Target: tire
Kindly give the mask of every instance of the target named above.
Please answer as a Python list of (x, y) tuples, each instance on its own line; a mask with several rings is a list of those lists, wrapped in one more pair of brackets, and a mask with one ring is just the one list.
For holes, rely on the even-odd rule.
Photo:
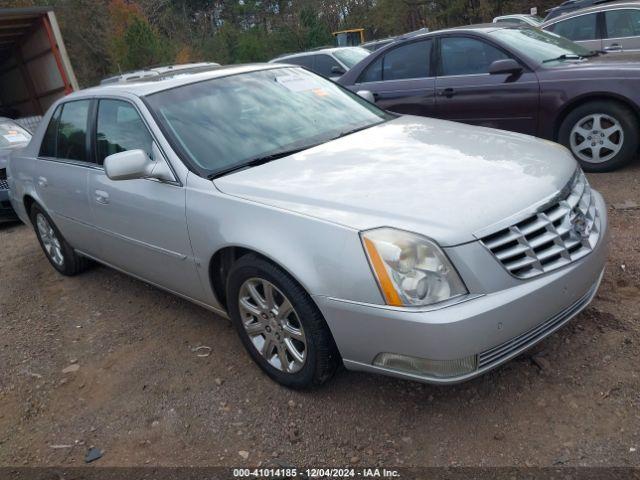
[[(307, 292), (289, 275), (277, 266), (257, 255), (249, 254), (237, 260), (230, 270), (227, 282), (228, 310), (232, 321), (245, 347), (252, 358), (269, 377), (288, 388), (304, 389), (320, 385), (332, 377), (341, 362), (333, 337), (322, 315)], [(260, 303), (250, 294), (253, 287), (263, 302), (269, 297), (266, 287), (273, 293), (272, 309), (257, 307)], [(293, 309), (286, 315), (286, 299)], [(268, 349), (269, 353), (265, 356), (259, 349)], [(305, 342), (299, 340), (301, 333)], [(250, 334), (245, 325), (249, 325)], [(295, 331), (295, 336), (289, 335)]]
[(563, 121), (559, 130), (559, 141), (569, 149), (585, 171), (594, 172), (605, 172), (617, 169), (631, 162), (638, 153), (638, 132), (640, 128), (636, 115), (627, 107), (614, 101), (593, 101), (581, 105), (572, 110)]
[(90, 263), (88, 259), (77, 254), (64, 238), (47, 213), (38, 205), (34, 204), (31, 209), (30, 214), (30, 219), (41, 247), (47, 258), (53, 267), (60, 273), (67, 276), (73, 276), (84, 271), (89, 267)]

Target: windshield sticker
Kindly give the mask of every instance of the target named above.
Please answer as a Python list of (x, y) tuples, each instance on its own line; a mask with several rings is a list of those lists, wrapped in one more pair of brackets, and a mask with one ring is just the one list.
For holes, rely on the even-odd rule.
[(10, 143), (19, 143), (28, 142), (29, 140), (25, 135), (15, 132), (8, 132), (10, 133), (2, 136)]
[(276, 81), (283, 86), (293, 92), (297, 92), (306, 91), (317, 89), (321, 89), (319, 84), (315, 80), (311, 78), (307, 78), (300, 76), (289, 75), (287, 76), (282, 76), (276, 77)]

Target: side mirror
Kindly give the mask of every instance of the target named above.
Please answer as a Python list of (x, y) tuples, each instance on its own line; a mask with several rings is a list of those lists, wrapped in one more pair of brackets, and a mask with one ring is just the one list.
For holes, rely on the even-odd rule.
[(497, 60), (491, 63), (489, 67), (489, 74), (517, 74), (522, 72), (523, 68), (516, 60), (512, 59), (500, 59), (502, 60)]
[(359, 90), (361, 91), (357, 91), (357, 95), (370, 102), (371, 103), (375, 103), (375, 98), (374, 93), (368, 90)]
[(334, 65), (331, 69), (331, 73), (334, 74), (338, 75), (342, 75), (346, 73), (344, 69), (338, 66)]
[(104, 163), (105, 172), (108, 178), (115, 181), (121, 180), (142, 179), (150, 176), (155, 164), (144, 151), (140, 149), (136, 149), (112, 154), (105, 158)]
[(151, 159), (147, 153), (140, 149), (131, 150), (117, 153), (106, 157), (104, 161), (104, 166), (105, 172), (108, 178), (115, 181), (124, 180), (153, 178), (164, 181), (176, 181), (167, 163), (164, 159), (156, 145), (154, 143), (153, 148), (153, 155), (157, 160)]

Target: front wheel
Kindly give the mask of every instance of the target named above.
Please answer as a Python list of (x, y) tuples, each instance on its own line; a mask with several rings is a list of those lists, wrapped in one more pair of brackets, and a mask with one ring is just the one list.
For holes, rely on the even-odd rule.
[(612, 101), (592, 101), (584, 104), (572, 110), (562, 122), (559, 133), (559, 141), (570, 149), (575, 158), (579, 161), (583, 169), (590, 172), (604, 172), (614, 170), (625, 165), (634, 159), (638, 150), (638, 136), (639, 125), (635, 114), (625, 106)]
[(249, 254), (240, 258), (231, 269), (227, 284), (228, 309), (231, 318), (246, 349), (256, 363), (275, 381), (291, 388), (306, 388), (321, 384), (331, 377), (339, 364), (339, 356), (330, 331), (319, 310), (305, 290), (290, 276), (276, 265), (256, 255)]

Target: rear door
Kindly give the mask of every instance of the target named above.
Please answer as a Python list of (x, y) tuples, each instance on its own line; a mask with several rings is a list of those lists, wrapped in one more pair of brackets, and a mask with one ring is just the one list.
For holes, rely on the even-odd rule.
[(439, 118), (536, 135), (537, 126), (539, 95), (539, 85), (537, 76), (522, 63), (523, 71), (518, 74), (489, 74), (489, 67), (493, 61), (511, 58), (519, 60), (497, 46), (477, 37), (460, 35), (449, 35), (438, 38), (439, 50), (438, 75), (436, 79), (436, 113)]
[(93, 219), (88, 197), (87, 185), (89, 172), (95, 171), (96, 165), (92, 161), (89, 148), (88, 129), (89, 118), (95, 104), (92, 100), (87, 99), (67, 102), (58, 106), (51, 119), (42, 142), (38, 158), (35, 181), (37, 193), (45, 209), (68, 242), (74, 247), (91, 254), (97, 254), (97, 236), (92, 227)]
[(589, 13), (580, 15), (556, 22), (545, 28), (545, 29), (575, 42), (590, 50), (594, 50), (598, 51), (603, 49), (602, 35), (598, 13)]
[(432, 66), (432, 52), (433, 40), (430, 38), (404, 43), (381, 54), (361, 74), (352, 90), (368, 90), (373, 93), (378, 106), (384, 109), (403, 114), (409, 114), (425, 116), (433, 116), (435, 112), (435, 78)]
[[(139, 179), (115, 181), (109, 179), (102, 168), (91, 172), (89, 178), (89, 193), (94, 214), (96, 228), (101, 232), (101, 259), (132, 274), (178, 293), (184, 294), (197, 299), (202, 297), (202, 287), (196, 269), (187, 230), (185, 207), (185, 188), (178, 180), (168, 182), (151, 179)], [(102, 165), (108, 155), (134, 149), (141, 149), (156, 161), (167, 161), (137, 109), (132, 103), (119, 99), (100, 99), (97, 108), (95, 128), (95, 150), (98, 164)]]
[(611, 9), (603, 12), (604, 17), (605, 33), (603, 41), (603, 50), (612, 52), (619, 51), (632, 52), (636, 52), (640, 51), (640, 9), (630, 8)]

